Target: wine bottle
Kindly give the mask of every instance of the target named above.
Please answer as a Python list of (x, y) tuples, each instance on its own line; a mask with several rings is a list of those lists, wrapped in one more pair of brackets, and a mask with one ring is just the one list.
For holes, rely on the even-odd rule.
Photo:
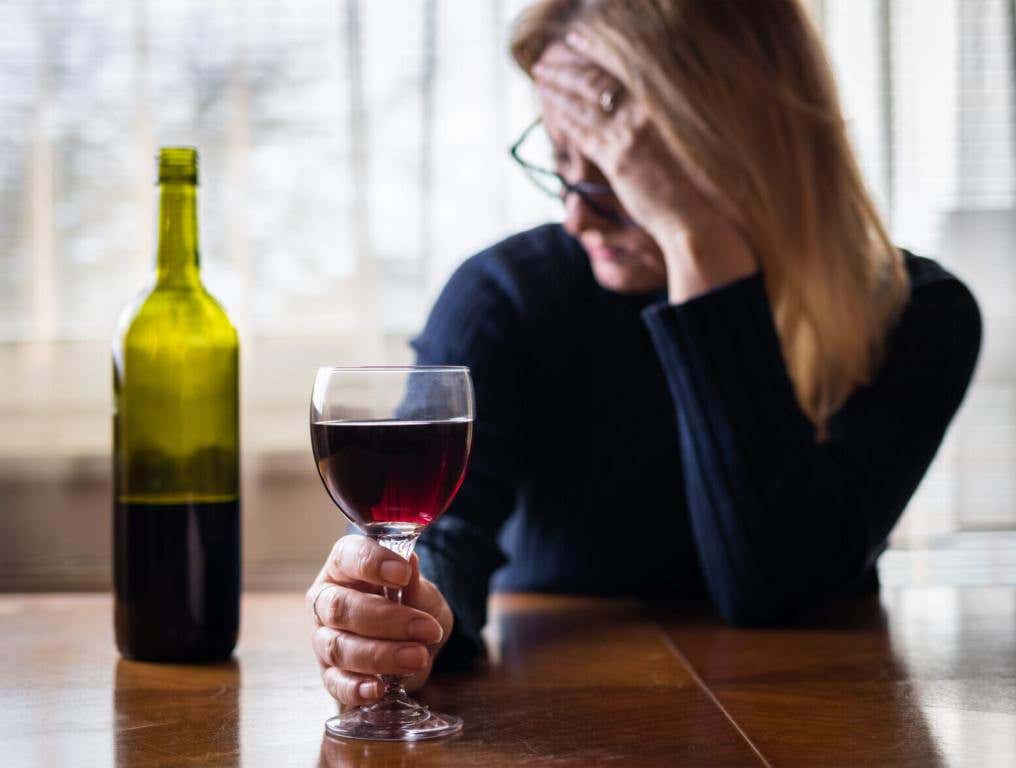
[(123, 310), (113, 348), (114, 581), (116, 642), (123, 657), (154, 661), (194, 661), (227, 658), (234, 648), (239, 627), (240, 549), (238, 367), (238, 334), (222, 307), (205, 289), (200, 279), (196, 196), (198, 159), (195, 148), (163, 147), (158, 157), (159, 210), (157, 268), (153, 284)]

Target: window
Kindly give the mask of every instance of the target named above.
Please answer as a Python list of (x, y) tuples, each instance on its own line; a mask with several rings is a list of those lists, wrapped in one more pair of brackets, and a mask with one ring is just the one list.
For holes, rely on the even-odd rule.
[[(0, 489), (16, 529), (9, 542), (23, 566), (59, 536), (75, 552), (77, 534), (107, 525), (110, 388), (109, 348), (119, 311), (145, 284), (154, 262), (154, 154), (162, 144), (195, 144), (201, 151), (201, 234), (204, 278), (240, 328), (242, 341), (248, 565), (255, 573), (321, 550), (321, 537), (335, 533), (334, 516), (312, 473), (305, 419), (312, 371), (324, 362), (409, 360), (407, 344), (451, 270), (471, 253), (510, 233), (560, 215), (506, 160), (507, 145), (536, 112), (535, 101), (505, 52), (509, 26), (524, 0), (336, 0), (230, 2), (81, 0), (8, 2), (0, 38)], [(958, 529), (1010, 526), (1015, 522), (1016, 396), (1013, 385), (1016, 216), (1014, 212), (1013, 9), (1012, 0), (811, 0), (810, 6), (829, 46), (863, 170), (899, 244), (938, 258), (972, 284), (984, 311), (988, 333), (975, 386), (897, 535), (907, 537)], [(302, 537), (266, 533), (278, 509), (314, 505)], [(104, 579), (109, 537), (89, 549), (77, 570)]]

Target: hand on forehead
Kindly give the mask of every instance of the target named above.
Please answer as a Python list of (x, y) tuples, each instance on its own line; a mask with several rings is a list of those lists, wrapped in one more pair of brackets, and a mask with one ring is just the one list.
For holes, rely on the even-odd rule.
[[(610, 75), (592, 61), (561, 40), (555, 40), (546, 47), (534, 66), (550, 67), (563, 82), (570, 82), (574, 88), (579, 83), (606, 83), (611, 81)], [(537, 92), (540, 100), (545, 129), (556, 146), (563, 146), (565, 139), (555, 119), (555, 106), (551, 104), (544, 89), (538, 87)]]
[(536, 64), (573, 65), (571, 66), (592, 66), (592, 62), (585, 58), (578, 52), (569, 46), (562, 40), (558, 39), (551, 42), (543, 51)]
[[(546, 47), (537, 61), (536, 65), (580, 66), (582, 61), (578, 53), (568, 47), (563, 41), (555, 40)], [(564, 138), (554, 119), (553, 110), (546, 97), (546, 92), (541, 89), (537, 88), (537, 95), (539, 99), (544, 128), (552, 141), (556, 146), (561, 147), (564, 142)]]

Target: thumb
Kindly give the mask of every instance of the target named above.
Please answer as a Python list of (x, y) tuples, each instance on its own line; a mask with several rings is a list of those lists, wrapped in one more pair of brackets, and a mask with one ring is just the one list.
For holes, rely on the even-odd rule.
[(444, 633), (444, 638), (448, 637), (452, 627), (453, 620), (451, 611), (444, 597), (436, 585), (421, 575), (418, 556), (414, 553), (411, 557), (412, 574), (407, 586), (402, 589), (402, 600), (403, 604), (423, 611), (433, 616), (440, 624)]

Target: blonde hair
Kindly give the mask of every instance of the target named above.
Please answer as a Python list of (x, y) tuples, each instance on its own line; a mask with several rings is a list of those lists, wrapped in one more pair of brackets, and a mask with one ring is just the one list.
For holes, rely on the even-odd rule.
[(847, 138), (834, 79), (819, 38), (802, 7), (794, 0), (538, 0), (521, 13), (513, 32), (510, 52), (528, 74), (548, 44), (574, 28), (607, 47), (621, 71), (613, 72), (632, 97), (643, 103), (672, 151), (693, 180), (741, 230), (758, 258), (786, 365), (800, 405), (824, 439), (828, 420), (858, 387), (870, 381), (881, 361), (887, 337), (910, 295), (902, 254), (893, 246), (865, 186)]

